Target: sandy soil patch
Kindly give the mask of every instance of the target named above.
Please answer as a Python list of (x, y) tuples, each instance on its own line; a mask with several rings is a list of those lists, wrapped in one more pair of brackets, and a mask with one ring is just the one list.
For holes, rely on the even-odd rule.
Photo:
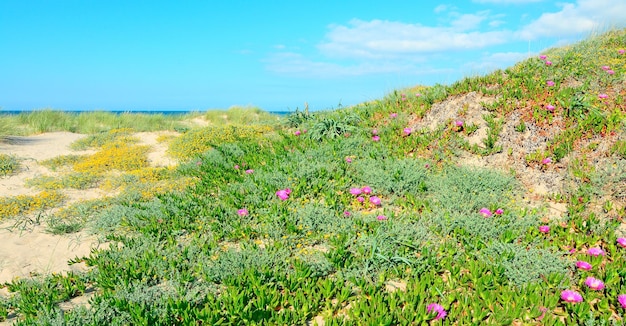
[[(34, 223), (22, 223), (29, 220), (34, 221), (35, 217), (30, 216), (0, 221), (0, 282), (7, 282), (16, 277), (28, 277), (38, 274), (58, 273), (66, 271), (79, 270), (84, 267), (78, 265), (70, 266), (66, 263), (73, 258), (87, 256), (92, 248), (101, 248), (95, 236), (82, 232), (66, 235), (54, 235), (46, 232), (45, 221), (38, 225)], [(55, 132), (31, 136), (10, 136), (0, 142), (0, 153), (12, 155), (19, 159), (22, 167), (17, 173), (6, 177), (0, 177), (0, 197), (11, 197), (19, 195), (33, 195), (39, 193), (38, 189), (29, 188), (25, 184), (26, 180), (43, 175), (57, 177), (59, 173), (39, 164), (41, 161), (63, 155), (74, 154), (92, 154), (94, 150), (74, 151), (69, 147), (73, 142), (87, 136), (66, 132)], [(158, 137), (168, 132), (144, 132), (135, 134), (140, 140), (139, 144), (152, 146), (148, 158), (152, 167), (174, 166), (177, 162), (166, 155), (167, 144), (157, 142)], [(101, 198), (110, 195), (98, 189), (75, 190), (70, 188), (61, 190), (67, 197), (66, 205), (82, 200)]]

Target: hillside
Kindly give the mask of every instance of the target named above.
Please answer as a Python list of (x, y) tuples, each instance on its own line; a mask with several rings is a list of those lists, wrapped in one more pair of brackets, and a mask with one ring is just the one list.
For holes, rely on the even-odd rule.
[[(168, 140), (169, 154), (179, 162), (171, 180), (178, 185), (162, 192), (146, 186), (99, 207), (75, 212), (87, 221), (84, 226), (107, 241), (108, 247), (71, 261), (89, 267), (82, 271), (13, 280), (5, 286), (13, 293), (2, 300), (3, 313), (22, 325), (144, 324), (157, 325), (222, 324), (415, 325), (428, 324), (557, 325), (623, 323), (626, 309), (626, 124), (626, 30), (612, 30), (570, 46), (551, 49), (504, 70), (461, 80), (453, 84), (398, 90), (381, 99), (346, 108), (321, 112), (296, 111), (276, 124), (268, 119), (237, 124), (211, 125), (183, 130)], [(89, 304), (68, 304), (87, 293)], [(130, 188), (140, 176), (123, 178)], [(112, 147), (123, 150), (128, 138)]]

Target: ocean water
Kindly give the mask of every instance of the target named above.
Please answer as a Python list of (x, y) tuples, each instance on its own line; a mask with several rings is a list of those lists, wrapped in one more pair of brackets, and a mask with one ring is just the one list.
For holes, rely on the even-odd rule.
[[(87, 110), (83, 111), (79, 110), (67, 110), (69, 111), (60, 110), (60, 112), (71, 114), (76, 114), (94, 112), (107, 112), (117, 114), (151, 114), (174, 115), (182, 115), (192, 113), (204, 113), (209, 111), (202, 111), (192, 110), (188, 111), (182, 110), (104, 110), (100, 111), (94, 110)], [(0, 115), (16, 115), (24, 113), (35, 112), (39, 110), (0, 110)], [(281, 116), (287, 115), (293, 112), (288, 111), (267, 111), (268, 113)]]

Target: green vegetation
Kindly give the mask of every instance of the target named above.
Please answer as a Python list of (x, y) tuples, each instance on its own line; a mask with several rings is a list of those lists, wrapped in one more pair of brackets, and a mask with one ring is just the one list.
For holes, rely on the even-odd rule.
[(13, 173), (19, 169), (20, 165), (20, 164), (19, 160), (15, 157), (11, 155), (5, 154), (0, 154), (0, 175), (5, 176), (9, 175)]
[[(409, 325), (435, 323), (462, 325), (570, 325), (621, 324), (626, 314), (626, 240), (617, 228), (625, 216), (624, 85), (626, 66), (626, 30), (608, 32), (575, 45), (546, 52), (547, 58), (530, 58), (510, 68), (484, 76), (466, 78), (448, 86), (419, 87), (396, 91), (379, 100), (327, 112), (298, 111), (280, 122), (259, 120), (190, 129), (171, 142), (170, 152), (183, 161), (176, 169), (146, 168), (142, 147), (111, 134), (93, 136), (85, 144), (100, 151), (83, 158), (66, 157), (50, 163), (55, 166), (72, 165), (72, 170), (88, 173), (132, 157), (132, 161), (117, 167), (122, 176), (102, 182), (112, 189), (124, 189), (117, 198), (80, 203), (59, 213), (51, 225), (55, 233), (71, 232), (86, 226), (110, 242), (110, 247), (73, 260), (94, 267), (85, 273), (47, 276), (30, 280), (16, 280), (6, 285), (15, 295), (0, 302), (0, 314), (17, 313), (19, 325), (94, 325), (123, 324), (158, 325), (221, 324), (290, 325), (322, 320), (328, 325)], [(464, 166), (461, 157), (509, 159), (539, 180), (562, 174), (563, 186), (557, 193), (537, 194), (526, 188), (514, 170)], [(433, 106), (445, 106), (447, 100), (473, 93), (494, 100), (481, 105), (489, 114), (469, 117), (469, 106), (449, 116), (434, 117)], [(63, 311), (58, 304), (83, 293), (87, 287), (96, 289), (88, 307)], [(563, 216), (551, 217), (547, 201), (567, 205)], [(471, 146), (468, 139), (482, 129), (485, 135)], [(457, 125), (457, 118), (480, 121), (475, 124)], [(536, 136), (516, 143), (511, 137)], [(165, 181), (162, 188), (148, 187)]]

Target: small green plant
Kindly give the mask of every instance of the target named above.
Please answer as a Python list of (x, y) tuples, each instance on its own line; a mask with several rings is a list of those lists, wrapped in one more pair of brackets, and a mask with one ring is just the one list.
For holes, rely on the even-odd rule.
[(14, 156), (6, 154), (0, 154), (0, 175), (5, 176), (6, 176), (10, 175), (14, 173), (19, 169), (20, 165), (19, 160)]

